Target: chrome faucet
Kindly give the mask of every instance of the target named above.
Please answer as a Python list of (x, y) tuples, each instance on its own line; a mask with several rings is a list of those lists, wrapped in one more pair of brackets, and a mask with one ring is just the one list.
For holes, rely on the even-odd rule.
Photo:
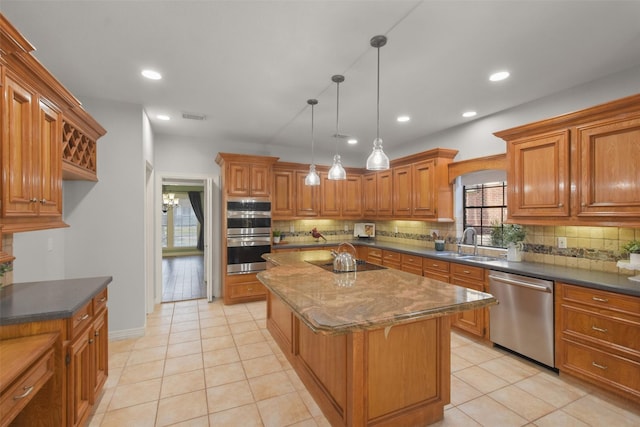
[(469, 227), (464, 230), (462, 236), (458, 243), (458, 253), (461, 254), (461, 245), (474, 245), (474, 250), (473, 255), (477, 255), (477, 232), (474, 227)]

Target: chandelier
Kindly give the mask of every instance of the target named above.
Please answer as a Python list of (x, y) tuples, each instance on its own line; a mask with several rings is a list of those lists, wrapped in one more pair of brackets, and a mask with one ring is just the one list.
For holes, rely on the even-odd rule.
[(173, 193), (163, 193), (162, 198), (163, 196), (162, 211), (163, 213), (167, 213), (169, 209), (172, 209), (179, 206), (179, 199), (175, 198), (175, 194)]

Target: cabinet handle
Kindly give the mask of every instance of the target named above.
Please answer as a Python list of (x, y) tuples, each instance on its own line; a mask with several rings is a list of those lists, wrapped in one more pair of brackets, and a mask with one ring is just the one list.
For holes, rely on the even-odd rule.
[(89, 314), (87, 313), (88, 314), (84, 314), (79, 320), (79, 321), (83, 321), (89, 318)]
[(466, 274), (470, 274), (470, 271), (466, 270), (463, 270), (463, 273)]
[(24, 398), (30, 394), (33, 391), (34, 387), (35, 386), (26, 386), (22, 389), (25, 390), (22, 394), (13, 397), (13, 400), (18, 400)]
[(246, 289), (249, 291), (252, 291), (253, 289), (254, 288), (250, 287)]
[(586, 203), (582, 202), (584, 203), (581, 203), (581, 207), (586, 207)]
[(40, 200), (41, 205), (42, 204), (44, 204), (48, 201), (44, 198)]
[(592, 362), (592, 365), (597, 368), (604, 370), (606, 370), (608, 367), (604, 365), (599, 364), (595, 362)]
[(102, 297), (100, 300), (100, 302), (105, 302), (106, 301), (106, 297)]
[(89, 339), (88, 342), (90, 344), (92, 344), (94, 341), (94, 339)]
[(433, 263), (432, 266), (434, 267), (438, 267), (438, 264), (437, 263)]
[(558, 206), (558, 207), (562, 207), (565, 205), (563, 203), (559, 203)]
[(607, 303), (609, 299), (605, 298), (594, 297), (596, 296), (592, 297), (592, 300), (599, 302)]
[(605, 328), (603, 328), (605, 329), (594, 326), (592, 326), (592, 330), (603, 333), (605, 333), (609, 330)]
[(37, 202), (37, 198), (32, 198), (28, 201), (31, 203), (35, 203)]

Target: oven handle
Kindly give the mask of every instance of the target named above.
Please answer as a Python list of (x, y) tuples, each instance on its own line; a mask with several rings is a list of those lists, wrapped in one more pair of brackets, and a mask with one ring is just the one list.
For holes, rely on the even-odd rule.
[(269, 237), (252, 237), (248, 238), (247, 237), (243, 238), (227, 238), (227, 247), (234, 247), (255, 246), (270, 246), (271, 240)]
[(510, 285), (514, 285), (527, 288), (534, 290), (549, 293), (553, 292), (549, 287), (537, 285), (518, 280), (504, 278), (493, 275), (489, 275), (490, 279), (495, 281), (504, 283)]
[(265, 218), (271, 218), (271, 211), (227, 211), (227, 218), (258, 218), (256, 217)]

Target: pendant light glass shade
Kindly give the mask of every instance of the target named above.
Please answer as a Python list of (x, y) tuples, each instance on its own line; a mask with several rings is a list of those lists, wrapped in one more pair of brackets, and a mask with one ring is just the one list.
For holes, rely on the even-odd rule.
[(309, 168), (309, 172), (305, 178), (305, 185), (310, 186), (315, 186), (320, 185), (320, 178), (316, 171), (316, 167), (314, 163), (314, 106), (319, 102), (315, 99), (310, 99), (306, 101), (311, 107), (311, 146), (312, 150), (311, 157), (311, 163)]
[(338, 126), (339, 112), (339, 84), (344, 81), (344, 76), (340, 75), (332, 75), (332, 81), (336, 83), (337, 91), (336, 104), (337, 102), (336, 113), (336, 131), (335, 135), (336, 153), (333, 159), (333, 163), (328, 173), (328, 179), (333, 180), (346, 180), (346, 172), (343, 167), (341, 163), (341, 156), (337, 153), (338, 149), (339, 130)]
[(339, 154), (335, 154), (333, 159), (333, 163), (328, 173), (328, 179), (333, 180), (346, 180), (346, 172), (341, 163), (341, 158)]
[(386, 44), (387, 38), (381, 34), (373, 37), (370, 41), (370, 45), (378, 49), (377, 70), (377, 132), (376, 137), (373, 143), (373, 150), (367, 159), (366, 164), (366, 170), (386, 170), (390, 168), (390, 162), (388, 157), (383, 150), (383, 142), (381, 137), (380, 139), (380, 48)]

